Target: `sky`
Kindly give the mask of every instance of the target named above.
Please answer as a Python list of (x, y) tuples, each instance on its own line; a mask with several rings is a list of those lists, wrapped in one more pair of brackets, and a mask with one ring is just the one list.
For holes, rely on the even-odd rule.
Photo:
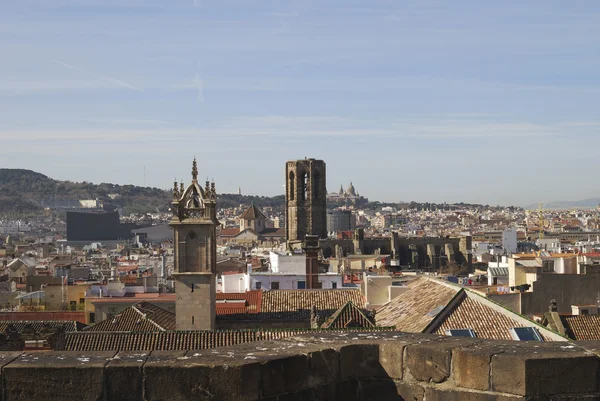
[(435, 0), (35, 0), (3, 1), (0, 18), (0, 167), (30, 169), (62, 180), (144, 185), (170, 189), (175, 178), (189, 183), (192, 158), (197, 157), (200, 177), (215, 180), (218, 191), (270, 196), (283, 193), (285, 161), (309, 157), (326, 160), (328, 191), (353, 183), (360, 195), (379, 201), (465, 202), (508, 205), (599, 197), (600, 92), (600, 3), (596, 0)]

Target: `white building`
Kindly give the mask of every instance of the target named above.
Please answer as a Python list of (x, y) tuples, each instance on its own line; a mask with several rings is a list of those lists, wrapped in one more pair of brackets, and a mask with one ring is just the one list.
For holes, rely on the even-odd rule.
[(510, 254), (516, 253), (518, 249), (517, 232), (516, 228), (508, 228), (503, 231), (502, 238), (502, 243), (505, 253)]
[[(222, 274), (217, 277), (217, 292), (245, 292), (251, 290), (306, 289), (306, 256), (303, 254), (287, 254), (279, 252), (270, 252), (270, 269), (265, 272), (253, 272), (250, 266), (247, 273), (227, 274)], [(329, 271), (318, 275), (318, 279), (323, 289), (331, 289), (342, 288), (343, 284), (343, 275)]]

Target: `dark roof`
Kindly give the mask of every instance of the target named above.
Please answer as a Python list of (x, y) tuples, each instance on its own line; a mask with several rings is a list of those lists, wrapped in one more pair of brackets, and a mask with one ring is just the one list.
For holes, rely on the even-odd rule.
[(265, 228), (259, 233), (261, 236), (276, 237), (285, 237), (286, 233), (284, 228)]
[(576, 315), (572, 316), (559, 316), (565, 328), (566, 334), (571, 338), (577, 341), (586, 340), (600, 340), (600, 315)]
[(126, 309), (120, 313), (96, 324), (87, 329), (88, 332), (129, 331), (151, 332), (158, 331), (175, 330), (175, 315), (149, 302), (140, 302)]
[(266, 219), (266, 217), (260, 209), (253, 204), (252, 205), (248, 207), (244, 213), (240, 216), (240, 219), (248, 220), (259, 219)]
[[(316, 331), (309, 329), (260, 330), (204, 331), (172, 331), (150, 332), (94, 332), (66, 333), (65, 346), (65, 351), (142, 351), (165, 350), (197, 350), (228, 346), (264, 340), (273, 340)], [(354, 332), (367, 331), (372, 332), (374, 327), (367, 330), (358, 329), (336, 330), (338, 332)], [(389, 328), (376, 328), (382, 331), (389, 331)], [(332, 332), (329, 330), (323, 330), (320, 332)]]
[(77, 332), (84, 329), (88, 326), (84, 324), (77, 321), (0, 321), (0, 332), (5, 332), (7, 327), (11, 325), (15, 328), (18, 333), (21, 333), (26, 326), (30, 326), (36, 332), (47, 330), (52, 330), (56, 328), (64, 327), (66, 332)]
[(219, 315), (217, 320), (275, 320), (306, 321), (310, 320), (311, 310), (314, 305), (316, 307), (321, 321), (325, 320), (350, 301), (359, 308), (366, 310), (366, 302), (359, 289), (305, 289), (303, 290), (271, 290), (262, 292), (259, 309), (258, 313), (248, 313), (240, 316), (239, 314)]
[(320, 327), (323, 329), (342, 328), (370, 328), (375, 327), (375, 325), (360, 308), (356, 307), (350, 300), (327, 319)]

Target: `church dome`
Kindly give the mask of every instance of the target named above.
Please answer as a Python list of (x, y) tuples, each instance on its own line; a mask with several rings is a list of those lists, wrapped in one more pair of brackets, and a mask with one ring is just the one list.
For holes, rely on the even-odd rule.
[(351, 182), (347, 189), (347, 194), (352, 196), (356, 196), (356, 192), (354, 187), (352, 183), (353, 182)]

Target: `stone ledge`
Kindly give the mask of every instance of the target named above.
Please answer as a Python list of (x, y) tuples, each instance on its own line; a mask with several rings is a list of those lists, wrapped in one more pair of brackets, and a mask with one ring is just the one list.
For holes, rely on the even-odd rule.
[(524, 399), (600, 399), (599, 387), (600, 361), (597, 355), (571, 343), (526, 343), (458, 338), (393, 332), (368, 333), (322, 333), (199, 351), (107, 352), (46, 352), (28, 353), (0, 352), (2, 399), (11, 400), (168, 400), (294, 400), (298, 399), (359, 400), (380, 396), (384, 399), (436, 400), (443, 399), (510, 401)]

